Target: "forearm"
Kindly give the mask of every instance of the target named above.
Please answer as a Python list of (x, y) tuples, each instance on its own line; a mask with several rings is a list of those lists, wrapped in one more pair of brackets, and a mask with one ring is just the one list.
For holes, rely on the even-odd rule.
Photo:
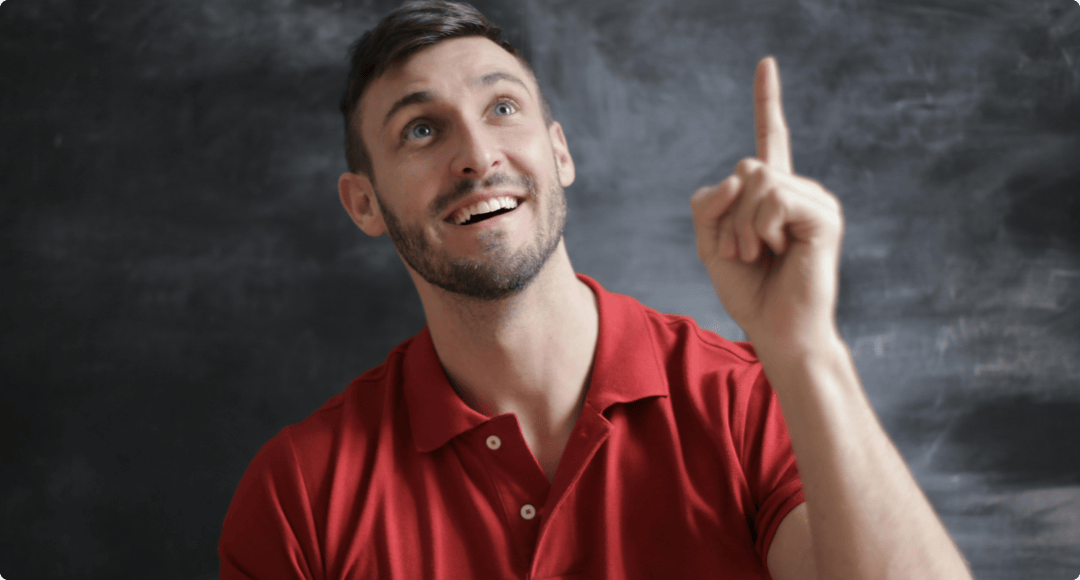
[(863, 391), (847, 347), (834, 332), (831, 338), (816, 342), (812, 352), (796, 357), (787, 349), (758, 346), (757, 351), (784, 412), (803, 485), (808, 509), (818, 579), (956, 579), (971, 578), (966, 564), (901, 457), (882, 428)]

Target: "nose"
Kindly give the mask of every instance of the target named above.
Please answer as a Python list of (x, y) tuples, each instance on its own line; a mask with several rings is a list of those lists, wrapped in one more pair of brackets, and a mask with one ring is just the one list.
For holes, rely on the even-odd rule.
[(459, 131), (457, 147), (451, 166), (451, 171), (458, 177), (476, 180), (482, 180), (494, 171), (498, 169), (502, 161), (497, 142), (494, 136), (481, 125), (473, 124), (462, 124)]

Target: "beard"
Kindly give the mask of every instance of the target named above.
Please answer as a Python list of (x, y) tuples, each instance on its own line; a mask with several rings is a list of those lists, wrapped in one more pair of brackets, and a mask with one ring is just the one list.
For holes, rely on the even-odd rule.
[[(382, 213), (389, 237), (403, 260), (427, 282), (451, 293), (483, 301), (501, 300), (524, 290), (542, 269), (557, 247), (563, 236), (567, 210), (565, 195), (556, 169), (555, 180), (545, 196), (546, 210), (542, 212), (532, 240), (524, 247), (515, 252), (509, 248), (506, 233), (498, 230), (486, 230), (478, 234), (484, 256), (479, 258), (453, 258), (443, 249), (434, 249), (422, 226), (403, 224), (383, 200), (377, 189), (375, 197)], [(438, 196), (432, 205), (431, 215), (435, 217), (455, 202), (479, 188), (507, 184), (520, 185), (527, 193), (527, 200), (539, 206), (539, 197), (535, 181), (528, 177), (513, 179), (503, 174), (496, 174), (484, 181), (463, 180), (450, 190)]]

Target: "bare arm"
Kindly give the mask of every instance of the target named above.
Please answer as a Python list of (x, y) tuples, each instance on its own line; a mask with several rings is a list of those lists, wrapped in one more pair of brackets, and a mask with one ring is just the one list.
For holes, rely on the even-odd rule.
[[(837, 339), (833, 344), (801, 360), (788, 360), (782, 353), (770, 352), (762, 357), (785, 414), (804, 487), (815, 566), (818, 578), (971, 578), (964, 561), (902, 459), (880, 425), (863, 392), (846, 347)], [(803, 577), (775, 574), (776, 580)]]
[(783, 409), (803, 484), (807, 504), (793, 511), (781, 524), (768, 557), (769, 569), (776, 580), (810, 577), (810, 566), (818, 579), (962, 579), (971, 577), (964, 560), (880, 424), (860, 384), (851, 356), (835, 326), (838, 265), (843, 223), (839, 202), (819, 184), (792, 173), (789, 139), (782, 111), (778, 70), (773, 59), (762, 60), (754, 83), (758, 156), (740, 162), (732, 175), (716, 186), (699, 189), (692, 201), (698, 250), (723, 304), (753, 343)]

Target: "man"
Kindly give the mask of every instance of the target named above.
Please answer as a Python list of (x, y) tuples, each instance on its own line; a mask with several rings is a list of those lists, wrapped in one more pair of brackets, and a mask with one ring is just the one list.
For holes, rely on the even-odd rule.
[(869, 407), (834, 319), (842, 219), (836, 199), (816, 183), (792, 173), (776, 63), (763, 59), (754, 82), (758, 153), (717, 186), (701, 188), (691, 201), (699, 253), (727, 310), (750, 337), (753, 347), (728, 342), (681, 317), (662, 315), (573, 272), (563, 241), (566, 187), (574, 181), (574, 166), (561, 126), (552, 119), (532, 71), (492, 25), (468, 6), (437, 2), (405, 5), (358, 42), (344, 102), (349, 170), (338, 180), (341, 202), (358, 227), (371, 236), (388, 233), (417, 286), (428, 326), (307, 419), (284, 430), (259, 451), (241, 482), (225, 521), (220, 547), (222, 578), (844, 578), (968, 578), (966, 565)]

